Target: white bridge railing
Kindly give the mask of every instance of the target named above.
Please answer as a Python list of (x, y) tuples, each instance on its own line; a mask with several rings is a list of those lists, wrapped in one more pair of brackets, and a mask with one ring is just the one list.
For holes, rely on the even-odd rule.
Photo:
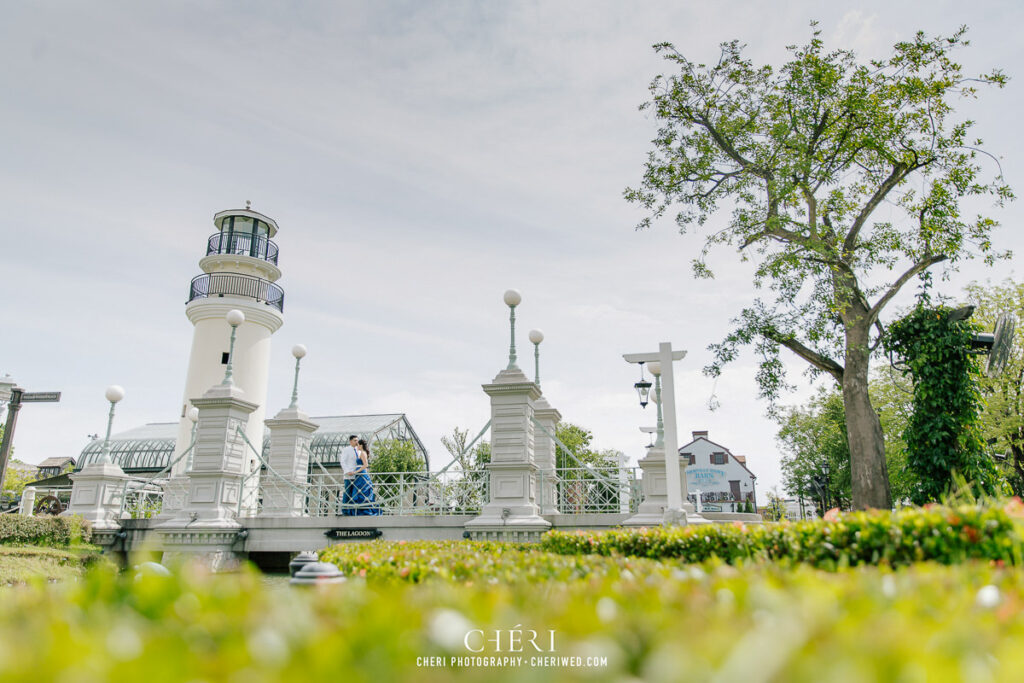
[[(638, 467), (590, 466), (541, 471), (548, 476), (540, 476), (541, 500), (547, 500), (553, 492), (555, 508), (562, 514), (616, 513), (635, 513), (642, 498), (641, 481), (638, 477)], [(553, 486), (554, 492), (547, 490)]]
[[(471, 471), (370, 473), (374, 501), (357, 503), (345, 499), (344, 492), (346, 484), (340, 473), (325, 471), (313, 472), (305, 486), (305, 513), (312, 517), (345, 515), (477, 515), (488, 500), (489, 474), (484, 470)], [(269, 478), (260, 487), (260, 508), (274, 496), (291, 496), (293, 487)]]

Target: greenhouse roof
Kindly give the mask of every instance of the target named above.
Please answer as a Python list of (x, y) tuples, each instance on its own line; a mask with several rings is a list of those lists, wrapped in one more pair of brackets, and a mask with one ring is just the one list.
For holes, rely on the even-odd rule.
[[(388, 414), (310, 417), (311, 421), (319, 425), (312, 438), (311, 451), (314, 460), (325, 463), (336, 462), (339, 450), (348, 444), (348, 435), (355, 434), (362, 438), (412, 440), (429, 470), (429, 457), (424, 446), (403, 413)], [(111, 459), (126, 471), (158, 471), (167, 466), (173, 453), (179, 422), (165, 422), (148, 424), (111, 435), (110, 442)], [(79, 461), (79, 469), (97, 460), (102, 451), (103, 439), (93, 439), (82, 451)], [(269, 445), (269, 430), (265, 430), (263, 448), (265, 456)]]

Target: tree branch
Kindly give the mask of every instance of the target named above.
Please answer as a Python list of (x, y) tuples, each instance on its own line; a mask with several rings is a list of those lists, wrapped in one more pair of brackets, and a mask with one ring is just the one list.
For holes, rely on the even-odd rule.
[(773, 329), (768, 329), (761, 332), (767, 338), (789, 349), (815, 367), (829, 374), (841, 383), (843, 378), (844, 368), (833, 360), (811, 349), (790, 336), (783, 336)]
[(906, 271), (900, 277), (886, 292), (868, 312), (868, 316), (869, 324), (873, 324), (878, 318), (881, 312), (888, 303), (910, 279), (931, 266), (947, 259), (947, 255), (934, 255), (917, 262)]
[(895, 163), (891, 173), (881, 184), (858, 215), (845, 238), (843, 246), (843, 254), (852, 254), (858, 236), (869, 216), (894, 187), (900, 183), (912, 170), (916, 170), (920, 166), (908, 166), (902, 163)]

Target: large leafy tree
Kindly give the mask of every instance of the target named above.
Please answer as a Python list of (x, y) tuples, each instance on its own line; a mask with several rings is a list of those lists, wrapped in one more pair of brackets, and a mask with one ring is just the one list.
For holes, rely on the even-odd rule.
[[(975, 95), (979, 84), (1003, 85), (1006, 79), (998, 70), (968, 79), (953, 55), (966, 44), (964, 27), (948, 38), (917, 34), (913, 40), (897, 43), (888, 58), (861, 63), (849, 49), (826, 51), (817, 29), (808, 45), (790, 47), (791, 59), (779, 69), (752, 64), (737, 41), (722, 44), (718, 61), (708, 65), (693, 62), (667, 43), (655, 46), (676, 71), (653, 79), (648, 108), (660, 123), (640, 187), (626, 190), (626, 197), (650, 210), (640, 228), (677, 206), (680, 231), (703, 225), (722, 207), (732, 212), (707, 238), (703, 251), (693, 262), (696, 276), (713, 275), (704, 259), (712, 245), (731, 245), (757, 262), (755, 285), (771, 290), (769, 300), (757, 299), (738, 316), (738, 327), (714, 348), (716, 360), (707, 370), (715, 375), (749, 343), (763, 356), (758, 377), (762, 395), (774, 400), (786, 385), (779, 348), (789, 348), (816, 371), (832, 376), (842, 389), (850, 454), (853, 506), (859, 508), (892, 506), (881, 427), (868, 394), (869, 363), (881, 335), (883, 310), (910, 280), (942, 261), (952, 264), (978, 253), (988, 261), (997, 258), (989, 238), (996, 221), (986, 216), (966, 217), (959, 206), (966, 197), (989, 196), (998, 204), (1013, 196), (1000, 175), (985, 178), (980, 141), (968, 136), (972, 122), (956, 118), (952, 101)], [(875, 215), (883, 201), (890, 209)]]

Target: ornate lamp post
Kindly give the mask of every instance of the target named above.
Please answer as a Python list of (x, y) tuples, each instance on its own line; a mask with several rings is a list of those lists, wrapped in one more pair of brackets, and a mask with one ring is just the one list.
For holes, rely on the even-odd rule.
[(301, 359), (306, 355), (307, 351), (305, 346), (301, 344), (298, 344), (292, 347), (292, 354), (296, 359), (294, 376), (293, 389), (289, 409), (297, 409), (297, 390)]
[(125, 390), (119, 385), (110, 385), (105, 392), (105, 397), (110, 403), (107, 428), (100, 459), (100, 463), (111, 463), (110, 454), (110, 437), (116, 404), (124, 398), (125, 394)]
[(529, 338), (535, 347), (535, 378), (534, 382), (538, 387), (540, 386), (539, 375), (539, 344), (545, 339), (542, 331), (538, 329), (534, 329), (529, 332)]
[(516, 361), (517, 359), (515, 347), (515, 307), (521, 303), (521, 295), (516, 289), (509, 289), (504, 294), (503, 298), (504, 302), (510, 309), (510, 325), (511, 335), (510, 339), (509, 362), (506, 370), (519, 370)]
[(233, 353), (236, 337), (236, 333), (238, 326), (245, 322), (245, 316), (243, 312), (237, 309), (231, 309), (226, 315), (226, 319), (231, 328), (230, 344), (229, 348), (228, 359), (226, 366), (225, 376), (222, 382), (223, 385), (229, 385), (233, 384), (233, 372), (232, 368), (233, 358)]

